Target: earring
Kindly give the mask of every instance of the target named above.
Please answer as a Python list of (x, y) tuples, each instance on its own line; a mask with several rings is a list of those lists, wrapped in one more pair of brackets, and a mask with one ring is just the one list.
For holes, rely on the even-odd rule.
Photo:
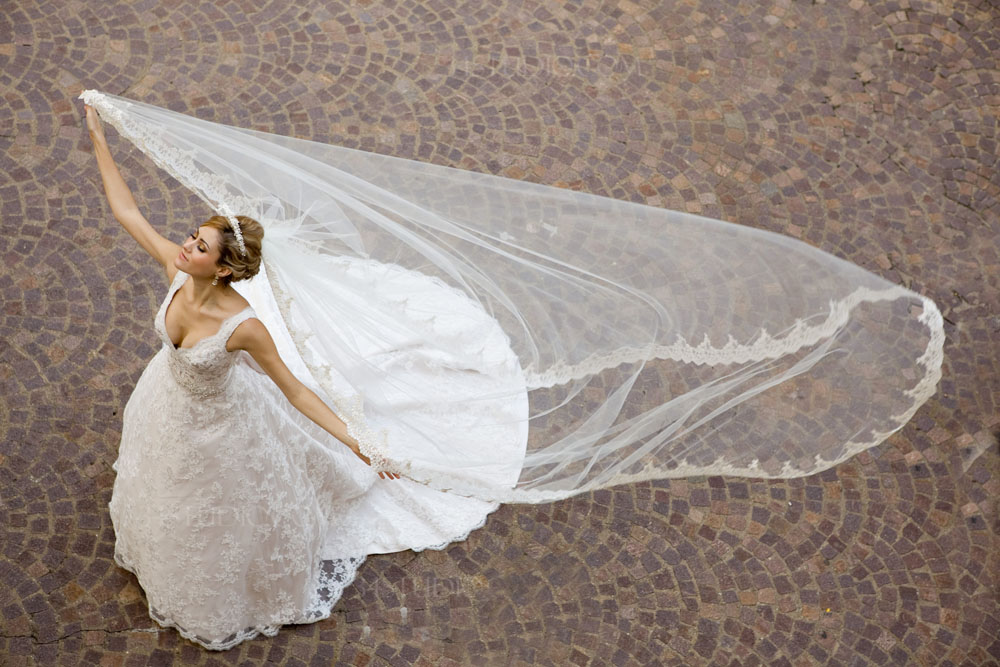
[(211, 286), (217, 286), (218, 284), (218, 276), (216, 275), (213, 280), (211, 284), (213, 285)]

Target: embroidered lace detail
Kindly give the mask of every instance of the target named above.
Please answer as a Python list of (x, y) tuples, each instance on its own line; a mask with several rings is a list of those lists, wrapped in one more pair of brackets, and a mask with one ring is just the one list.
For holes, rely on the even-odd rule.
[(189, 348), (175, 348), (166, 331), (165, 316), (171, 299), (187, 278), (187, 274), (178, 270), (168, 294), (156, 317), (156, 328), (168, 351), (168, 365), (177, 383), (193, 395), (200, 398), (206, 398), (218, 395), (225, 389), (236, 355), (227, 352), (225, 348), (228, 340), (237, 326), (246, 320), (255, 317), (253, 309), (249, 307), (225, 320), (216, 333), (201, 340)]
[[(775, 359), (812, 345), (832, 335), (847, 323), (852, 309), (863, 303), (885, 302), (914, 297), (913, 293), (901, 287), (878, 290), (860, 287), (843, 299), (830, 301), (826, 320), (813, 326), (800, 318), (783, 336), (775, 337), (763, 328), (752, 343), (741, 343), (731, 336), (725, 346), (714, 346), (707, 336), (696, 346), (679, 335), (672, 345), (647, 345), (643, 347), (623, 347), (610, 354), (592, 355), (577, 364), (553, 364), (541, 373), (531, 365), (524, 371), (529, 388), (545, 388), (568, 383), (623, 364), (660, 358), (699, 365), (723, 365)], [(929, 370), (934, 368), (934, 358), (924, 356), (919, 363)], [(924, 298), (922, 302), (927, 310), (937, 310), (933, 302)], [(940, 333), (931, 323), (922, 319), (933, 336)], [(931, 394), (936, 383), (931, 383)], [(928, 354), (934, 346), (928, 345)]]
[[(332, 608), (355, 578), (358, 570), (365, 560), (364, 556), (321, 561), (313, 598), (309, 602), (308, 608), (297, 614), (292, 609), (276, 610), (271, 624), (259, 623), (233, 632), (225, 638), (213, 639), (203, 636), (179, 623), (168, 613), (161, 612), (150, 602), (146, 605), (150, 618), (163, 627), (176, 629), (181, 636), (210, 650), (226, 651), (245, 641), (261, 635), (271, 637), (276, 635), (283, 624), (294, 623), (312, 623), (328, 618), (331, 614)], [(117, 551), (114, 558), (117, 565), (141, 577), (136, 565), (126, 561)]]

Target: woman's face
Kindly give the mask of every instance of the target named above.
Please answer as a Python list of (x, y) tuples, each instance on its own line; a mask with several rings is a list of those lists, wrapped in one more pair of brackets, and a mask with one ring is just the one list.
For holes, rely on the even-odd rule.
[(184, 272), (196, 277), (210, 278), (217, 274), (220, 254), (221, 233), (215, 228), (203, 226), (189, 234), (181, 245), (181, 250), (174, 262), (175, 267)]

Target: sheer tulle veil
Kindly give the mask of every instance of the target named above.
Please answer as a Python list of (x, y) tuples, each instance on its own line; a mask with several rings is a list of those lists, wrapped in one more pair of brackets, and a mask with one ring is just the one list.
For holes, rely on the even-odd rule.
[[(710, 474), (774, 478), (814, 474), (878, 444), (903, 425), (936, 389), (942, 360), (943, 320), (933, 301), (795, 239), (731, 223), (548, 186), (217, 124), (112, 95), (86, 90), (82, 98), (165, 171), (199, 195), (214, 212), (250, 215), (265, 225), (264, 270), (242, 289), (270, 330), (289, 366), (331, 403), (372, 458), (434, 488), (501, 502), (547, 502), (590, 490), (640, 480)], [(392, 362), (404, 348), (413, 351), (407, 362), (447, 371), (462, 391), (413, 383)], [(354, 283), (344, 277), (361, 265), (379, 270), (380, 280)], [(425, 300), (405, 305), (426, 318), (399, 317), (409, 286)], [(461, 431), (437, 428), (453, 415), (466, 415)], [(428, 286), (441, 296), (427, 300)]]

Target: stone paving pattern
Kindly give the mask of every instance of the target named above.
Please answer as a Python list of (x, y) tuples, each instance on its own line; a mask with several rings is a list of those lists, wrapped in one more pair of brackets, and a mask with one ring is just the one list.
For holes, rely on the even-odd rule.
[[(544, 0), (300, 0), (158, 1), (4, 0), (0, 14), (0, 487), (0, 665), (329, 665), (654, 665), (984, 665), (1000, 663), (1000, 546), (998, 524), (1000, 396), (1000, 176), (998, 169), (1000, 9), (995, 0), (888, 1)], [(947, 319), (944, 378), (936, 395), (889, 441), (823, 474), (784, 482), (711, 477), (624, 486), (549, 505), (503, 507), (466, 541), (442, 551), (372, 556), (329, 620), (253, 640), (225, 653), (209, 653), (150, 621), (138, 582), (112, 563), (114, 536), (107, 511), (124, 402), (157, 345), (151, 320), (166, 288), (159, 272), (109, 215), (76, 96), (85, 87), (124, 95), (213, 120), (689, 211), (792, 235), (935, 299)], [(109, 139), (150, 220), (177, 238), (205, 213), (199, 202), (116, 136)]]

